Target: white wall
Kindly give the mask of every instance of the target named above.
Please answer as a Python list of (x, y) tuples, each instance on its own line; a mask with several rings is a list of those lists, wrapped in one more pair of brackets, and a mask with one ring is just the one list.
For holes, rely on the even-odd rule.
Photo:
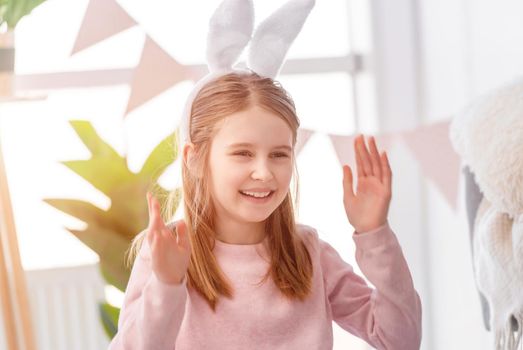
[[(421, 64), (423, 101), (423, 113), (429, 122), (454, 114), (466, 105), (472, 99), (523, 73), (523, 22), (521, 18), (523, 3), (513, 0), (495, 2), (482, 0), (438, 1), (420, 1)], [(492, 349), (489, 343), (491, 334), (486, 334), (481, 318), (479, 299), (474, 286), (467, 229), (463, 201), (457, 213), (451, 213), (436, 192), (429, 190), (427, 194), (427, 209), (432, 213), (429, 217), (431, 255), (430, 267), (433, 290), (433, 305), (438, 305), (433, 310), (434, 349)]]
[[(379, 90), (379, 109), (384, 131), (398, 130), (450, 118), (473, 98), (523, 74), (523, 3), (515, 0), (493, 1), (479, 0), (431, 0), (417, 1), (401, 0), (393, 2), (376, 2), (374, 6), (376, 47), (376, 65)], [(430, 350), (471, 349), (490, 349), (491, 333), (486, 332), (483, 325), (479, 300), (473, 277), (467, 226), (462, 196), (456, 213), (451, 209), (437, 190), (415, 170), (403, 152), (397, 152), (399, 159), (391, 160), (401, 172), (396, 175), (396, 196), (392, 204), (392, 218), (402, 235), (414, 241), (407, 243), (405, 248), (411, 256), (410, 262), (416, 286), (422, 295), (424, 331), (422, 349)], [(416, 245), (420, 251), (412, 252)]]

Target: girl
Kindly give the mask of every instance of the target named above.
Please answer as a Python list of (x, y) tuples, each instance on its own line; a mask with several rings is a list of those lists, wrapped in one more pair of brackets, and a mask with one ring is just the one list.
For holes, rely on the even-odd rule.
[[(312, 227), (295, 222), (293, 201), (289, 188), (293, 172), (297, 175), (295, 150), (299, 121), (292, 98), (274, 78), (283, 62), (284, 53), (301, 27), (314, 2), (307, 0), (293, 0), (263, 23), (251, 39), (252, 21), (252, 4), (246, 0), (226, 0), (211, 19), (208, 56), (211, 73), (197, 84), (187, 103), (183, 121), (182, 174), (184, 219), (166, 224), (161, 216), (159, 202), (148, 193), (150, 225), (133, 240), (130, 258), (135, 258), (118, 323), (118, 331), (110, 345), (109, 349), (272, 349), (333, 349), (332, 321), (379, 349), (418, 350), (421, 340), (421, 304), (400, 246), (387, 220), (391, 194), (391, 171), (386, 153), (378, 151), (374, 138), (370, 137), (368, 147), (362, 134), (354, 142), (357, 170), (356, 193), (353, 189), (353, 174), (350, 166), (343, 166), (343, 202), (347, 217), (354, 230), (352, 234), (356, 247), (356, 260), (362, 271), (375, 288), (371, 288)], [(250, 69), (240, 70), (231, 68), (249, 39), (252, 43), (248, 58)], [(274, 56), (264, 61), (267, 52)], [(297, 203), (297, 185), (293, 196)], [(274, 25), (285, 21), (285, 26)]]
[[(368, 149), (361, 134), (354, 142), (357, 165), (357, 192), (353, 193), (353, 176), (350, 166), (343, 166), (344, 205), (349, 222), (355, 230), (356, 259), (362, 271), (376, 289), (370, 288), (328, 243), (319, 238), (314, 228), (295, 223), (289, 185), (295, 165), (294, 147), (299, 123), (292, 100), (274, 80), (253, 74), (230, 73), (205, 86), (194, 102), (191, 130), (192, 142), (184, 146), (182, 166), (185, 218), (166, 226), (161, 218), (158, 200), (148, 194), (150, 222), (148, 228), (138, 236), (144, 240), (133, 267), (120, 316), (117, 333), (111, 344), (112, 349), (332, 349), (332, 321), (379, 349), (419, 349), (421, 334), (421, 304), (399, 244), (387, 221), (387, 214), (391, 197), (391, 170), (385, 151), (380, 155), (373, 136)], [(196, 221), (196, 226), (185, 225)]]

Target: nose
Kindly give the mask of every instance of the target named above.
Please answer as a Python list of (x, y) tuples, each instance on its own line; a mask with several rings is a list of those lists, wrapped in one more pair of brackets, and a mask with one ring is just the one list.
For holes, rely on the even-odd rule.
[(251, 176), (254, 180), (267, 181), (272, 179), (273, 175), (270, 166), (266, 160), (262, 159), (255, 161), (253, 170)]

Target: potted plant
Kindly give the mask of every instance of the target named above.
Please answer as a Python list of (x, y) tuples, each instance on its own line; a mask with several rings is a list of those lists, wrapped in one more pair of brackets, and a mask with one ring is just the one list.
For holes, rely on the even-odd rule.
[(0, 0), (0, 97), (9, 97), (13, 95), (13, 83), (15, 50), (14, 43), (14, 30), (20, 20), (25, 16), (31, 13), (31, 11), (46, 0)]
[[(157, 185), (157, 179), (177, 157), (176, 139), (174, 133), (162, 140), (153, 150), (138, 173), (131, 172), (127, 165), (127, 159), (121, 156), (108, 144), (102, 140), (88, 121), (69, 121), (75, 131), (92, 154), (91, 159), (83, 160), (64, 161), (63, 164), (86, 180), (110, 199), (111, 203), (110, 208), (106, 211), (87, 202), (73, 199), (44, 199), (44, 201), (55, 208), (79, 219), (87, 224), (87, 228), (83, 231), (67, 229), (86, 245), (98, 254), (102, 276), (111, 285), (124, 292), (130, 276), (130, 270), (125, 263), (125, 256), (134, 236), (148, 226), (148, 212), (146, 194), (148, 190), (154, 191), (161, 203), (165, 202), (169, 194), (174, 196), (174, 205), (172, 210), (176, 210), (181, 199), (181, 189), (170, 192)], [(100, 302), (99, 309), (104, 328), (110, 339), (116, 334), (119, 309), (105, 302)]]

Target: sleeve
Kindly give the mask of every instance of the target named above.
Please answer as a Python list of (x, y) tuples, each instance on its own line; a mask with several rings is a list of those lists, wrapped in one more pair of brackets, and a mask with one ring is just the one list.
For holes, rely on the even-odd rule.
[(320, 239), (321, 262), (326, 286), (326, 291), (334, 321), (345, 330), (363, 339), (371, 345), (378, 349), (397, 349), (406, 350), (419, 349), (421, 341), (421, 302), (418, 294), (414, 288), (412, 279), (406, 262), (396, 237), (390, 228), (388, 222), (382, 226), (372, 231), (358, 233), (354, 231), (353, 236), (356, 246), (356, 260), (363, 273), (376, 288), (371, 288), (364, 279), (354, 272), (352, 266), (344, 261), (333, 247)]
[(125, 294), (118, 322), (118, 331), (109, 345), (109, 350), (134, 350), (175, 349), (175, 344), (185, 311), (185, 303), (187, 298), (186, 279), (185, 277), (180, 285), (171, 285), (161, 282), (152, 271), (151, 267), (150, 250), (147, 239), (144, 239), (141, 250), (135, 260)]

